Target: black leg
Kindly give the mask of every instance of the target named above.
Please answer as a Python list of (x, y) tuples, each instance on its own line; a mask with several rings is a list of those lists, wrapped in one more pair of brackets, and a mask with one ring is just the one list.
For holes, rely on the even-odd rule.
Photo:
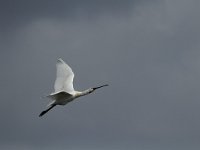
[(45, 110), (40, 113), (39, 117), (41, 117), (45, 114), (50, 110), (56, 106), (56, 104), (53, 104), (53, 105), (49, 107), (49, 108)]

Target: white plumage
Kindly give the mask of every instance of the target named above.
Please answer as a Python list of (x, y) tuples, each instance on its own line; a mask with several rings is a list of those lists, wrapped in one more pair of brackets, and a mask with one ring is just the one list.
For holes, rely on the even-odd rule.
[(57, 65), (56, 63), (57, 71), (57, 79), (56, 77), (54, 88), (56, 93), (57, 92), (64, 91), (69, 93), (74, 94), (73, 92), (74, 92), (73, 84), (74, 74), (71, 68), (61, 59), (61, 58), (57, 60)]
[(74, 74), (71, 68), (60, 58), (57, 61), (56, 67), (57, 69), (57, 76), (55, 81), (54, 88), (55, 92), (47, 96), (49, 98), (53, 100), (48, 105), (48, 109), (45, 110), (41, 112), (39, 116), (41, 117), (42, 116), (50, 110), (57, 105), (65, 105), (75, 99), (81, 96), (87, 95), (87, 94), (91, 93), (97, 89), (102, 88), (100, 87), (108, 86), (107, 84), (97, 87), (87, 89), (87, 90), (81, 92), (77, 91), (74, 90), (73, 84)]

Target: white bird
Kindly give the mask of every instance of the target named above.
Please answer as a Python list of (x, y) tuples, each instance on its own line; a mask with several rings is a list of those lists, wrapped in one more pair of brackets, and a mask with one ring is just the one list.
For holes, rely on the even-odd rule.
[(48, 108), (40, 113), (39, 117), (43, 116), (46, 113), (57, 105), (65, 105), (70, 102), (79, 97), (82, 96), (89, 94), (93, 92), (97, 89), (101, 88), (105, 86), (108, 86), (108, 84), (92, 88), (90, 88), (86, 90), (81, 92), (79, 91), (75, 91), (73, 87), (73, 84), (74, 74), (71, 68), (60, 58), (57, 61), (56, 67), (57, 69), (57, 75), (54, 86), (55, 92), (47, 96), (48, 98), (52, 99), (52, 103), (51, 101), (47, 106)]

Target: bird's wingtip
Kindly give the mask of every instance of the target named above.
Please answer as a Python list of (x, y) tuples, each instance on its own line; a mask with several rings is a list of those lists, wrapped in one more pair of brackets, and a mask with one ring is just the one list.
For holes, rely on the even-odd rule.
[(62, 58), (58, 58), (57, 60), (58, 62), (63, 61)]
[(61, 59), (63, 58), (58, 58), (57, 61), (57, 63), (66, 63)]

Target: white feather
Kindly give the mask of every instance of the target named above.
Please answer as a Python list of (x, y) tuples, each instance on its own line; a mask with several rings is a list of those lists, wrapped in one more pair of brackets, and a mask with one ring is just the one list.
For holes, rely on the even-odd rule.
[(70, 102), (79, 97), (82, 96), (89, 94), (93, 92), (97, 89), (101, 88), (105, 86), (109, 86), (107, 84), (105, 85), (100, 86), (92, 88), (90, 88), (81, 92), (77, 91), (74, 90), (73, 85), (74, 74), (71, 68), (60, 58), (57, 61), (57, 66), (56, 64), (57, 71), (57, 75), (54, 86), (55, 92), (47, 96), (49, 98), (53, 101), (49, 103), (46, 110), (42, 111), (39, 116), (41, 117), (42, 116), (57, 105), (65, 105)]
[(74, 93), (73, 82), (74, 74), (71, 68), (60, 58), (57, 61), (56, 68), (57, 66), (57, 76), (55, 81), (54, 90), (55, 88), (55, 93), (59, 92), (64, 91), (70, 94), (73, 94)]

